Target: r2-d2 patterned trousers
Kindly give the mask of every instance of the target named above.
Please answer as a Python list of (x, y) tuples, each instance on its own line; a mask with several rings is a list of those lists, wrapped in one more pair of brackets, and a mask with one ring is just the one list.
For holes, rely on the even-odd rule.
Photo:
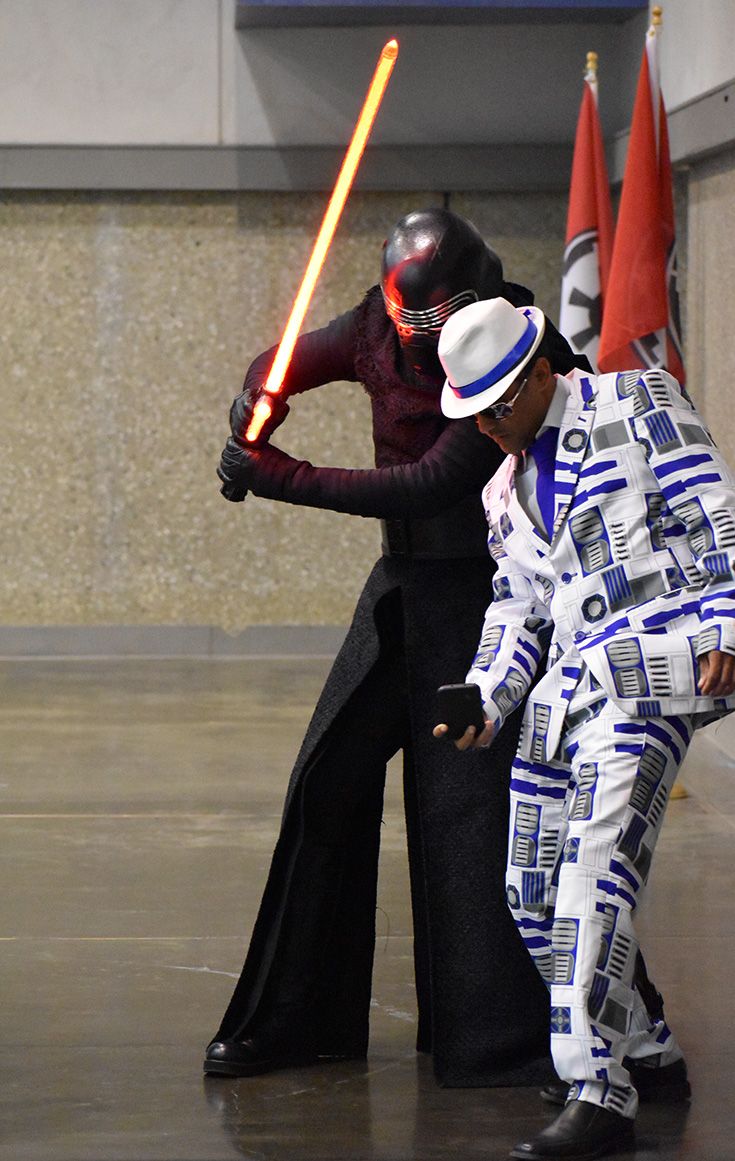
[[(634, 981), (639, 949), (632, 920), (649, 872), (668, 797), (694, 731), (690, 716), (642, 719), (625, 716), (604, 696), (583, 664), (579, 682), (569, 704), (563, 738), (554, 760), (533, 760), (531, 730), (524, 729), (512, 774), (510, 835), (507, 880), (509, 906), (528, 949), (551, 992), (552, 1055), (558, 1076), (573, 1085), (570, 1095), (633, 1118), (637, 1109), (637, 1096), (622, 1058), (660, 1055), (664, 1064), (682, 1056), (661, 1012), (650, 1014)], [(525, 714), (533, 715), (533, 694)]]

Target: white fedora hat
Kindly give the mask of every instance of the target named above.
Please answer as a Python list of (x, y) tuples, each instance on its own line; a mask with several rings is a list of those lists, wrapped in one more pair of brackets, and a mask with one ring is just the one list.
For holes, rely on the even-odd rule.
[(515, 307), (502, 297), (471, 303), (450, 316), (441, 331), (438, 347), (438, 354), (447, 376), (441, 397), (441, 409), (448, 418), (460, 418), (477, 413), (500, 399), (528, 362), (541, 342), (545, 326), (545, 315), (536, 307)]

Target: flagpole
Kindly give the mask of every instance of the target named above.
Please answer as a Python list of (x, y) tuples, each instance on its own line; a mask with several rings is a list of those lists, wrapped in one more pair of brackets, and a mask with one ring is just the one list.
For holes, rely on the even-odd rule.
[(587, 55), (584, 79), (591, 89), (595, 98), (595, 102), (599, 105), (598, 83), (597, 76), (598, 54), (594, 51), (588, 51)]
[(646, 49), (649, 65), (649, 71), (656, 143), (656, 150), (657, 158), (660, 154), (660, 98), (661, 94), (658, 55), (658, 36), (663, 24), (661, 6), (656, 6), (652, 9), (651, 20), (646, 39)]
[(589, 51), (586, 57), (583, 92), (576, 132), (569, 196), (561, 292), (560, 329), (576, 352), (586, 355), (595, 370), (604, 303), (613, 247), (614, 224), (604, 145), (598, 111), (597, 52)]

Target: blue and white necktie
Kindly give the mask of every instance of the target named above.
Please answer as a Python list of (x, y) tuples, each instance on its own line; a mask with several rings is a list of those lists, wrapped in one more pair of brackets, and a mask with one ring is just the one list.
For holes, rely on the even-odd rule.
[(557, 444), (559, 429), (555, 427), (547, 427), (529, 448), (527, 452), (532, 455), (537, 468), (536, 498), (549, 541), (552, 540), (555, 509), (555, 491), (554, 476)]

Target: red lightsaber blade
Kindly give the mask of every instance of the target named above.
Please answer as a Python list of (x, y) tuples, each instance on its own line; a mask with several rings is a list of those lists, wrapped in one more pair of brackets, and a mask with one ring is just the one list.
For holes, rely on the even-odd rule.
[[(316, 240), (302, 282), (263, 390), (274, 397), (279, 394), (308, 305), (338, 223), (398, 53), (398, 42), (391, 39), (383, 48)], [(263, 397), (255, 408), (244, 438), (251, 443), (255, 443), (272, 411), (271, 402)]]

